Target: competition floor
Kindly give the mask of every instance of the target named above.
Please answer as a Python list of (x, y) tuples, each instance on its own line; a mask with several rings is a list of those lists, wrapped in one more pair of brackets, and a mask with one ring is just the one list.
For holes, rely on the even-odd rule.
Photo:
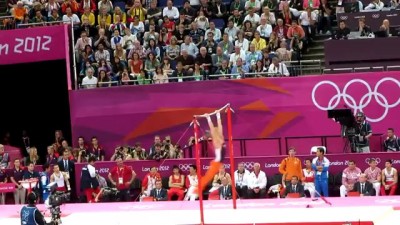
[[(270, 224), (323, 225), (400, 225), (400, 196), (391, 196), (389, 197), (360, 197), (338, 198), (327, 198), (333, 205), (329, 205), (320, 199), (313, 201), (309, 199), (273, 199), (251, 200), (237, 200), (237, 210), (232, 209), (232, 201), (204, 201), (205, 224), (238, 224), (245, 225), (249, 224), (265, 225)], [(78, 225), (82, 224), (99, 225), (136, 225), (140, 224), (147, 225), (189, 225), (200, 224), (199, 202), (175, 202), (144, 202), (120, 203), (74, 204), (69, 204), (61, 206), (63, 225)], [(19, 212), (21, 206), (9, 205), (0, 205), (0, 225), (20, 225)], [(44, 206), (40, 205), (39, 209), (44, 211)], [(44, 215), (49, 216), (48, 210)]]

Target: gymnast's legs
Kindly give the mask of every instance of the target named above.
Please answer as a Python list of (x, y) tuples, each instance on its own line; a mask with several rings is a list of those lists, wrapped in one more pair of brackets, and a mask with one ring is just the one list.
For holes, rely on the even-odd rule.
[(214, 125), (210, 117), (211, 116), (207, 114), (206, 116), (210, 130), (212, 140), (214, 149), (215, 151), (215, 159), (210, 163), (210, 167), (206, 173), (202, 178), (200, 189), (200, 194), (208, 184), (210, 182), (213, 180), (215, 174), (218, 173), (220, 167), (223, 165), (222, 162), (224, 158), (225, 150), (223, 131), (221, 119), (219, 110), (216, 112), (217, 122), (217, 127), (214, 127)]

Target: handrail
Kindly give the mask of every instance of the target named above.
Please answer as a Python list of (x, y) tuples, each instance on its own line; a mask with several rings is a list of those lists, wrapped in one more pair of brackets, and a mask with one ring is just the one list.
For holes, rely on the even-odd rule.
[[(22, 27), (26, 26), (26, 27), (38, 25), (46, 25), (61, 24), (66, 22), (60, 21), (53, 21), (51, 22), (46, 22), (32, 23), (22, 24), (24, 23), (18, 24), (18, 27)], [(67, 24), (69, 24), (68, 22)]]

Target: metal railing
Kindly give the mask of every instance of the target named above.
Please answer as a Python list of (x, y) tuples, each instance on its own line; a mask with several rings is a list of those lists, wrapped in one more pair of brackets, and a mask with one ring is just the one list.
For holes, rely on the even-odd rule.
[(16, 24), (13, 16), (1, 16), (0, 19), (0, 30), (10, 30), (15, 29), (15, 24)]
[(340, 68), (336, 68), (328, 69), (328, 68), (323, 70), (323, 74), (328, 74), (347, 73), (351, 73), (370, 72), (375, 72), (394, 71), (400, 71), (400, 65), (397, 65), (393, 66), (382, 66), (362, 67), (352, 67)]

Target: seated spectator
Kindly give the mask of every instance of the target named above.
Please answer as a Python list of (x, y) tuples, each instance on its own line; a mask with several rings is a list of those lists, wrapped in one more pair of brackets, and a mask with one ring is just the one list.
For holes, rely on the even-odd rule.
[(184, 200), (187, 200), (194, 201), (198, 198), (197, 187), (198, 189), (198, 184), (197, 169), (196, 165), (190, 165), (189, 169), (189, 173), (186, 177), (186, 182), (185, 182), (187, 190), (187, 193)]
[(267, 6), (266, 5), (263, 9), (263, 13), (261, 15), (261, 19), (264, 18), (266, 18), (266, 22), (271, 25), (275, 25), (276, 23), (276, 19), (275, 14), (270, 12), (270, 8)]
[[(56, 10), (58, 12), (60, 9), (61, 8), (59, 4), (56, 0), (49, 0), (48, 2), (44, 4), (44, 9), (47, 13), (47, 16), (48, 18), (52, 16), (53, 10)], [(81, 14), (83, 14), (83, 10), (82, 8)]]
[(294, 194), (298, 193), (300, 197), (305, 197), (304, 192), (304, 186), (300, 183), (299, 182), (299, 178), (296, 176), (292, 176), (291, 181), (291, 182), (287, 187), (286, 185), (285, 192), (285, 197), (288, 197), (289, 194)]
[(170, 0), (167, 1), (167, 5), (168, 6), (164, 7), (162, 15), (163, 15), (163, 17), (167, 16), (169, 19), (173, 21), (178, 19), (179, 17), (179, 12), (177, 8), (178, 7), (173, 6), (173, 2)]
[(60, 17), (57, 9), (53, 9), (51, 12), (51, 14), (48, 18), (48, 22), (58, 22), (62, 21), (62, 18)]
[[(126, 13), (122, 11), (120, 7), (118, 6), (117, 5), (114, 9), (113, 19), (113, 23), (116, 24), (120, 23), (119, 22), (123, 24), (126, 24)], [(120, 29), (120, 33), (123, 34), (123, 30), (122, 33)]]
[[(121, 79), (121, 85), (133, 85), (134, 77), (131, 75), (129, 73), (127, 68), (124, 68), (124, 69), (121, 76), (120, 81)], [(147, 158), (146, 156), (145, 158)]]
[(313, 12), (311, 7), (307, 7), (306, 11), (303, 11), (300, 15), (299, 20), (305, 34), (305, 37), (308, 43), (310, 43), (313, 39), (315, 36), (316, 23), (318, 19), (317, 15), (314, 11)]
[(310, 9), (314, 10), (318, 9), (320, 5), (320, 1), (318, 0), (304, 0), (303, 3), (303, 9), (306, 10), (309, 8), (312, 8)]
[(212, 8), (212, 14), (214, 18), (224, 18), (227, 14), (226, 15), (227, 11), (225, 4), (222, 3), (222, 0), (216, 0), (214, 3), (214, 4)]
[(267, 47), (266, 42), (266, 40), (262, 38), (261, 39), (260, 33), (259, 31), (255, 31), (254, 34), (254, 38), (251, 43), (255, 45), (255, 50), (260, 52), (265, 48)]
[[(191, 29), (189, 31), (189, 35), (191, 38), (192, 43), (199, 48), (199, 47), (204, 40), (205, 30), (202, 29), (198, 27), (198, 23), (196, 22), (192, 22), (191, 27)], [(186, 40), (185, 41), (186, 43)]]
[(355, 183), (352, 191), (354, 192), (358, 192), (360, 195), (361, 196), (376, 196), (375, 191), (372, 184), (368, 180), (367, 182), (367, 178), (366, 174), (362, 173), (361, 175), (360, 173), (359, 181)]
[(127, 23), (131, 23), (133, 19), (136, 15), (137, 16), (139, 17), (139, 21), (144, 22), (145, 22), (145, 15), (147, 14), (147, 10), (145, 6), (144, 8), (140, 0), (134, 0), (133, 6), (127, 11)]
[(229, 56), (223, 53), (223, 51), (221, 47), (217, 47), (216, 50), (216, 54), (214, 54), (210, 57), (212, 57), (212, 62), (213, 68), (212, 73), (214, 73), (220, 68), (222, 63), (224, 60), (229, 61)]
[(86, 69), (86, 76), (83, 78), (82, 83), (83, 88), (95, 88), (97, 86), (98, 80), (97, 78), (93, 76), (94, 74), (94, 69), (91, 67), (90, 67)]
[(183, 7), (180, 12), (180, 15), (184, 15), (185, 19), (186, 19), (191, 23), (194, 19), (196, 16), (196, 11), (192, 6), (191, 2), (188, 0), (186, 0), (184, 3)]
[(267, 47), (270, 52), (274, 52), (280, 47), (280, 43), (284, 42), (287, 43), (284, 41), (280, 41), (275, 32), (272, 32), (270, 36), (269, 41), (267, 45)]
[(42, 10), (36, 10), (35, 12), (35, 16), (31, 19), (31, 23), (42, 23), (47, 22), (47, 18), (44, 16), (43, 15), (41, 11)]
[(185, 50), (187, 51), (185, 52), (194, 57), (196, 57), (199, 51), (198, 47), (192, 42), (192, 39), (189, 35), (185, 37), (184, 43), (181, 44), (181, 53), (183, 56), (183, 51), (185, 51)]
[(0, 144), (0, 170), (3, 170), (9, 167), (10, 159), (9, 154), (5, 152), (5, 150), (4, 145)]
[(132, 35), (136, 35), (137, 37), (137, 39), (141, 40), (141, 39), (144, 35), (145, 29), (144, 24), (141, 20), (140, 22), (139, 16), (135, 16), (129, 26), (129, 27), (131, 31)]
[(143, 68), (143, 63), (139, 56), (139, 54), (135, 52), (133, 55), (132, 60), (130, 60), (130, 64), (131, 72), (132, 75), (138, 77), (140, 73)]
[(78, 16), (72, 12), (72, 11), (71, 7), (67, 7), (66, 9), (66, 13), (67, 14), (63, 15), (62, 20), (63, 22), (68, 24), (71, 23), (73, 24), (75, 30), (76, 29), (80, 27), (81, 22)]
[(95, 22), (96, 22), (94, 13), (91, 10), (89, 5), (88, 5), (84, 7), (84, 11), (82, 13), (81, 17), (81, 21), (87, 20), (89, 25), (93, 27), (95, 26)]
[(260, 32), (260, 36), (265, 39), (268, 40), (269, 40), (270, 37), (273, 30), (271, 25), (267, 23), (267, 19), (263, 17), (260, 20), (260, 24), (257, 28), (256, 30)]
[(177, 38), (174, 36), (172, 36), (170, 41), (170, 45), (166, 46), (165, 53), (165, 58), (166, 56), (169, 60), (174, 61), (179, 57), (180, 53), (180, 47), (177, 42)]
[[(58, 159), (59, 155), (58, 153), (56, 154), (55, 155), (55, 150), (53, 146), (54, 145), (51, 145), (47, 147), (47, 153), (46, 160), (45, 164), (52, 165), (57, 164)], [(1, 153), (1, 149), (0, 151)]]
[(22, 1), (18, 1), (16, 5), (11, 9), (11, 12), (14, 18), (15, 19), (17, 24), (22, 22), (24, 18), (25, 15), (29, 13), (28, 12), (27, 8), (25, 8), (23, 3)]
[(102, 21), (103, 22), (105, 26), (105, 30), (109, 30), (109, 28), (112, 22), (111, 17), (112, 17), (110, 13), (109, 15), (107, 8), (105, 7), (101, 7), (103, 8), (99, 8), (99, 13), (97, 17), (97, 21), (99, 25)]
[(113, 15), (113, 5), (111, 1), (109, 0), (99, 0), (98, 3), (98, 9), (100, 9), (104, 8), (107, 13), (111, 15), (112, 13)]
[(248, 52), (245, 58), (246, 60), (246, 65), (248, 65), (253, 71), (256, 66), (257, 61), (261, 60), (262, 58), (262, 56), (260, 52), (255, 51), (255, 46), (254, 44), (250, 44), (250, 49), (249, 54)]
[[(171, 80), (171, 82), (183, 82), (187, 75), (187, 73), (183, 66), (182, 62), (180, 61), (178, 61), (176, 66), (176, 70), (172, 73), (172, 77), (177, 79)], [(189, 69), (191, 70), (191, 73), (193, 73), (193, 69)]]
[(250, 72), (249, 71), (249, 69), (248, 65), (244, 64), (242, 58), (238, 58), (236, 61), (236, 65), (233, 66), (231, 71), (232, 75), (231, 74), (231, 79), (238, 79), (246, 77), (246, 73)]
[(224, 33), (223, 36), (223, 40), (218, 43), (218, 47), (222, 48), (223, 52), (223, 54), (227, 55), (231, 56), (230, 55), (233, 51), (234, 50), (234, 46), (230, 40), (229, 42), (229, 37), (228, 33)]
[[(234, 25), (234, 21), (232, 20), (228, 20), (228, 22), (227, 26), (224, 30), (224, 34), (227, 34), (228, 36), (228, 40), (233, 43), (235, 40), (237, 36), (237, 32), (239, 32), (239, 28), (235, 27)], [(245, 35), (246, 37), (246, 33), (245, 31)]]
[(393, 128), (388, 128), (387, 131), (387, 137), (385, 141), (384, 142), (384, 151), (389, 152), (396, 152), (400, 151), (400, 142), (399, 138), (395, 135), (394, 130)]
[(196, 23), (198, 28), (204, 30), (202, 31), (206, 31), (209, 27), (209, 22), (208, 18), (204, 15), (204, 11), (199, 11), (199, 15), (195, 18), (194, 23)]
[(234, 173), (236, 185), (235, 186), (236, 191), (238, 195), (238, 198), (247, 198), (248, 181), (250, 174), (250, 173), (246, 168), (245, 170), (244, 162), (243, 164), (242, 162), (238, 164), (238, 168)]
[(184, 199), (185, 192), (184, 191), (185, 181), (185, 177), (180, 172), (180, 170), (178, 166), (174, 165), (172, 170), (173, 174), (169, 177), (169, 181), (168, 200), (171, 201), (172, 199), (172, 197), (176, 195), (178, 197), (178, 201), (180, 201)]
[(225, 178), (227, 179), (227, 184), (230, 185), (232, 184), (232, 181), (229, 173), (226, 173), (224, 164), (222, 165), (219, 170), (219, 172), (215, 175), (212, 183), (212, 187), (209, 191), (210, 194), (208, 195), (219, 195), (219, 189), (222, 185), (222, 179)]
[(111, 80), (109, 76), (107, 75), (105, 70), (99, 70), (98, 73), (99, 73), (98, 76), (98, 80), (97, 87), (111, 87), (111, 83), (110, 82)]
[(235, 0), (231, 3), (230, 8), (231, 15), (232, 13), (233, 15), (236, 9), (237, 11), (237, 13), (241, 15), (244, 15), (245, 5), (243, 1), (239, 0)]
[(300, 40), (304, 39), (305, 37), (305, 33), (302, 27), (298, 25), (297, 21), (295, 20), (293, 20), (290, 27), (289, 26), (287, 34), (288, 38), (288, 39), (292, 39), (296, 37)]
[(228, 19), (228, 24), (229, 26), (229, 21), (232, 21), (233, 23), (233, 27), (234, 27), (238, 30), (242, 29), (243, 21), (244, 23), (244, 18), (243, 14), (242, 14), (236, 9), (235, 9), (232, 14)]
[[(185, 37), (189, 34), (188, 29), (185, 28), (185, 25), (181, 24), (178, 24), (178, 30), (177, 28), (174, 34), (174, 35), (177, 39), (177, 44), (180, 46), (184, 41)], [(190, 25), (189, 23), (188, 27)]]
[(279, 40), (280, 41), (287, 39), (288, 26), (285, 26), (282, 19), (278, 19), (277, 21), (277, 25), (273, 30), (274, 33), (276, 33)]
[[(228, 65), (229, 61), (225, 59), (223, 60), (222, 61), (220, 65), (217, 69), (215, 73), (215, 75), (229, 75), (231, 74), (231, 70)], [(218, 76), (218, 79), (227, 79), (230, 77), (224, 76)]]
[[(83, 14), (85, 10), (86, 6), (87, 8), (88, 6), (91, 13), (95, 13), (96, 10), (97, 12), (97, 7), (94, 0), (82, 0), (81, 2), (80, 0), (79, 6), (79, 10), (80, 14)], [(52, 1), (56, 1), (54, 0), (49, 0)]]
[(237, 32), (237, 39), (235, 41), (235, 46), (240, 46), (242, 51), (243, 51), (246, 55), (249, 50), (249, 43), (250, 43), (248, 39), (244, 37), (244, 32), (241, 30)]
[(217, 45), (216, 41), (214, 39), (214, 34), (211, 32), (209, 32), (206, 34), (207, 38), (201, 45), (201, 47), (205, 47), (208, 54), (211, 55), (216, 53), (216, 49)]
[[(194, 66), (195, 62), (195, 56), (192, 56), (190, 53), (189, 55), (187, 49), (181, 48), (181, 55), (177, 58), (176, 62), (177, 61), (176, 69), (178, 70), (178, 68), (179, 62), (183, 68), (186, 71), (184, 71), (180, 69), (179, 70), (180, 73), (185, 73), (180, 75), (186, 75), (186, 73), (191, 74), (193, 73)], [(176, 71), (175, 69), (174, 74), (177, 74)], [(184, 45), (183, 43), (182, 45)], [(174, 75), (173, 77), (175, 77)]]
[(168, 75), (164, 73), (162, 67), (160, 66), (159, 65), (156, 69), (156, 70), (153, 77), (153, 83), (158, 84), (168, 83), (169, 82)]
[(392, 160), (387, 160), (385, 163), (385, 167), (382, 171), (382, 176), (381, 174), (382, 179), (382, 183), (381, 190), (380, 189), (381, 196), (391, 195), (395, 195), (398, 185), (398, 173), (396, 169), (392, 167)]
[(158, 24), (161, 24), (162, 22), (162, 14), (161, 10), (157, 7), (157, 1), (153, 0), (152, 0), (150, 4), (150, 8), (147, 11), (147, 15), (146, 13), (147, 20), (145, 22), (146, 25), (148, 25), (150, 19), (154, 21)]
[(280, 62), (280, 61), (277, 57), (273, 57), (272, 59), (272, 63), (270, 65), (268, 70), (269, 76), (289, 76), (290, 74), (285, 64), (286, 63)]
[[(235, 52), (230, 55), (229, 63), (229, 67), (231, 67), (235, 66), (238, 58), (244, 59), (245, 60), (246, 58), (246, 52), (242, 51), (241, 52), (241, 47), (239, 46), (235, 46), (234, 51)], [(246, 61), (244, 61), (244, 65), (246, 62)]]
[(201, 47), (200, 49), (200, 53), (197, 56), (195, 60), (200, 66), (200, 67), (206, 75), (207, 75), (211, 72), (212, 62), (211, 54), (208, 53), (206, 48), (205, 47)]
[(143, 44), (144, 42), (145, 47), (147, 47), (147, 42), (148, 44), (151, 39), (155, 40), (156, 44), (158, 43), (159, 38), (160, 34), (155, 30), (155, 25), (150, 24), (149, 26), (149, 30), (148, 31), (144, 33), (143, 40)]
[(292, 12), (291, 12), (289, 7), (286, 3), (283, 7), (282, 11), (279, 13), (279, 17), (282, 21), (284, 26), (290, 27), (292, 25), (292, 21), (295, 21), (296, 19), (296, 18)]
[(384, 3), (379, 0), (372, 0), (371, 3), (370, 3), (363, 9), (366, 10), (372, 10), (379, 11), (383, 9), (384, 7)]
[(35, 165), (39, 165), (39, 156), (37, 150), (37, 148), (35, 147), (31, 147), (29, 150), (29, 156), (24, 158), (23, 162), (25, 166), (27, 166), (32, 163), (35, 167)]
[(355, 183), (359, 181), (360, 173), (361, 175), (361, 170), (357, 167), (356, 166), (354, 161), (353, 160), (349, 160), (348, 167), (345, 169), (344, 170), (342, 174), (342, 184), (340, 187), (340, 197), (345, 197), (349, 191), (353, 190), (354, 186)]
[(248, 182), (248, 196), (250, 199), (257, 198), (264, 198), (266, 197), (266, 193), (267, 179), (266, 174), (262, 171), (260, 169), (260, 164), (255, 162), (254, 166), (254, 170), (250, 174)]
[[(114, 23), (110, 25), (110, 29), (109, 27), (110, 32), (115, 34), (115, 30), (117, 30), (119, 33), (119, 35), (123, 36), (125, 35), (126, 23), (122, 21), (121, 16), (119, 15), (115, 15), (114, 19)], [(144, 28), (143, 31), (141, 32), (144, 32)], [(132, 27), (132, 22), (131, 25)]]
[(151, 190), (150, 194), (149, 196), (154, 198), (154, 201), (167, 201), (168, 197), (168, 193), (167, 190), (162, 187), (162, 182), (159, 180), (158, 179), (155, 183), (155, 188)]
[[(276, 49), (276, 53), (279, 60), (282, 61), (291, 61), (292, 57), (292, 54), (297, 52), (288, 50), (287, 47), (287, 43), (286, 41), (282, 41), (281, 43), (280, 41), (280, 48)], [(291, 43), (296, 41), (292, 39)], [(301, 43), (300, 41), (299, 45)], [(292, 45), (291, 49), (293, 47)]]
[(75, 1), (77, 0), (65, 0), (61, 5), (61, 11), (63, 14), (67, 14), (67, 8), (70, 8), (72, 13), (73, 14), (77, 14), (79, 11), (79, 4)]

